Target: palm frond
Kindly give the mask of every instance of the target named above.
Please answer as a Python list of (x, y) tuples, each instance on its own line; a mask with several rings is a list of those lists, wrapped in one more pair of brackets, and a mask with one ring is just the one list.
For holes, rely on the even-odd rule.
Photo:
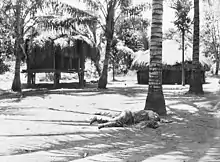
[(62, 28), (67, 29), (76, 27), (73, 25), (75, 24), (79, 25), (82, 24), (86, 24), (90, 25), (94, 23), (96, 20), (96, 18), (92, 17), (71, 17), (61, 16), (63, 17), (58, 16), (54, 16), (50, 15), (51, 16), (42, 16), (38, 17), (38, 23), (40, 23), (48, 28), (59, 29), (57, 28)]
[(58, 1), (52, 0), (48, 0), (46, 1), (45, 2), (45, 7), (48, 8), (46, 7), (51, 7), (55, 13), (55, 14), (59, 14), (62, 15), (66, 13), (70, 14), (73, 17), (94, 17), (96, 16), (92, 14), (87, 11), (83, 10), (80, 9), (65, 3)]

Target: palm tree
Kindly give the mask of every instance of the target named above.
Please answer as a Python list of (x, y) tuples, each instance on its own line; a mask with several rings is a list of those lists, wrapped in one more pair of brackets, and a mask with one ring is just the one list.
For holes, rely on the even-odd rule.
[(148, 93), (145, 105), (145, 109), (150, 110), (152, 110), (156, 112), (160, 115), (166, 115), (165, 99), (164, 98), (162, 86), (162, 36), (163, 10), (163, 0), (153, 0), (152, 3), (152, 17), (151, 32), (150, 55), (149, 76), (149, 82)]
[(23, 27), (21, 16), (21, 1), (17, 0), (16, 3), (16, 8), (15, 13), (16, 23), (15, 32), (16, 36), (14, 52), (16, 59), (15, 70), (14, 79), (12, 85), (12, 90), (20, 92), (21, 90), (20, 72), (21, 55), (21, 51), (20, 46), (23, 42), (23, 38), (21, 37), (23, 34), (22, 25)]
[[(200, 18), (199, 16), (200, 4), (199, 0), (194, 0), (194, 24), (193, 41), (193, 58), (192, 62), (193, 66), (191, 77), (189, 93), (198, 94), (202, 94), (204, 93), (202, 84), (201, 75), (201, 69), (199, 61), (199, 55), (200, 49), (199, 51), (200, 39)], [(219, 1), (211, 0), (203, 0), (203, 1), (208, 3), (209, 5), (213, 5), (214, 1), (218, 6), (220, 4)]]
[[(100, 11), (99, 15), (103, 15), (100, 17), (104, 18), (104, 23), (103, 23), (99, 21), (99, 23), (104, 31), (106, 43), (105, 53), (105, 57), (103, 65), (102, 73), (98, 83), (98, 88), (105, 89), (107, 85), (108, 72), (108, 68), (111, 51), (111, 47), (114, 34), (115, 30), (115, 24), (118, 19), (122, 13), (128, 13), (129, 9), (129, 4), (131, 4), (131, 0), (86, 0), (85, 2), (91, 6), (92, 6), (92, 8), (97, 10)], [(141, 5), (139, 5), (134, 9), (139, 9)], [(116, 15), (116, 11), (119, 11), (119, 14)]]
[(103, 67), (102, 73), (98, 83), (98, 88), (102, 88), (102, 89), (106, 88), (107, 83), (108, 71), (109, 57), (110, 59), (111, 48), (114, 32), (115, 23), (114, 18), (115, 20), (115, 14), (116, 6), (118, 1), (116, 0), (109, 0), (107, 6), (106, 24), (105, 32), (106, 42), (106, 46), (105, 57)]
[(182, 37), (182, 85), (185, 86), (185, 68), (184, 64), (185, 46), (185, 36), (187, 32), (190, 32), (191, 18), (190, 20), (189, 14), (192, 5), (191, 1), (183, 0), (175, 0), (171, 6), (171, 8), (175, 10), (175, 19), (174, 24), (178, 29), (181, 33)]
[(194, 21), (193, 38), (193, 55), (192, 64), (193, 64), (191, 77), (190, 84), (189, 93), (198, 94), (204, 94), (203, 89), (201, 77), (201, 68), (199, 60), (199, 56), (200, 50), (199, 51), (200, 39), (200, 25), (199, 8), (200, 10), (199, 4), (199, 0), (194, 0)]

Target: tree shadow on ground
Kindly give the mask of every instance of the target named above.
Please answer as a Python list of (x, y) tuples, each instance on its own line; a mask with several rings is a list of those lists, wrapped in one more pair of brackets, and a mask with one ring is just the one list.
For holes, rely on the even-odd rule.
[[(61, 88), (61, 87), (55, 89), (51, 87), (52, 88), (45, 87), (41, 87), (29, 89), (24, 89), (22, 93), (21, 94), (13, 93), (9, 93), (0, 95), (0, 100), (9, 99), (16, 99), (14, 100), (18, 102), (21, 100), (26, 97), (41, 97), (43, 98), (49, 95), (54, 94), (66, 95), (75, 96), (88, 96), (86, 97), (93, 96), (97, 96), (105, 94), (116, 94), (132, 98), (134, 97), (143, 96), (147, 96), (148, 89), (148, 85), (143, 85), (135, 84), (131, 86), (126, 85), (116, 86), (112, 85), (106, 89), (99, 89), (97, 88), (97, 84), (90, 84), (88, 83), (84, 89), (82, 89), (75, 87), (67, 88), (70, 85), (72, 85), (72, 83), (65, 83), (63, 84), (68, 86), (66, 87)], [(180, 86), (176, 88), (176, 85), (171, 85), (168, 87), (163, 88), (164, 90), (164, 94), (175, 93), (175, 95), (179, 95), (179, 91), (183, 89), (183, 92), (185, 89)], [(50, 83), (49, 86), (53, 86)]]
[[(34, 137), (50, 138), (53, 137), (53, 141), (49, 141), (39, 146), (23, 146), (23, 148), (16, 147), (11, 150), (10, 155), (20, 155), (44, 151), (50, 153), (55, 157), (64, 157), (63, 162), (70, 161), (78, 159), (96, 161), (103, 161), (103, 158), (108, 161), (139, 161), (148, 160), (155, 158), (157, 162), (161, 159), (174, 159), (178, 158), (183, 161), (195, 161), (203, 157), (210, 148), (212, 148), (212, 142), (214, 144), (215, 130), (219, 128), (218, 125), (211, 114), (202, 107), (195, 104), (198, 100), (199, 103), (199, 97), (191, 101), (185, 102), (185, 97), (187, 96), (181, 95), (177, 103), (185, 104), (187, 106), (192, 106), (199, 111), (189, 112), (188, 110), (176, 109), (174, 103), (168, 104), (167, 106), (169, 110), (168, 118), (172, 119), (174, 123), (167, 124), (163, 124), (157, 129), (153, 129), (142, 127), (139, 125), (123, 128), (109, 128), (98, 130), (96, 125), (90, 126), (89, 125), (88, 121), (62, 120), (25, 120), (28, 121), (33, 121), (41, 123), (48, 123), (56, 125), (65, 126), (77, 127), (75, 132), (66, 132), (43, 134), (3, 135), (6, 137), (11, 138), (22, 137), (26, 140), (30, 140)], [(219, 158), (220, 149), (217, 146), (213, 152), (213, 158)], [(71, 113), (84, 114), (87, 112), (76, 112), (71, 111)], [(76, 140), (74, 135), (79, 135), (81, 139)], [(76, 130), (80, 126), (82, 127), (80, 130)], [(50, 109), (53, 111), (58, 111), (55, 109)], [(62, 112), (67, 110), (58, 110)], [(15, 119), (19, 121), (23, 119)]]
[(141, 86), (135, 86), (115, 87), (110, 87), (107, 89), (98, 89), (97, 86), (93, 85), (89, 86), (88, 86), (83, 89), (78, 88), (70, 89), (49, 89), (45, 88), (35, 89), (25, 89), (22, 93), (21, 95), (14, 93), (4, 94), (0, 95), (0, 100), (9, 99), (18, 99), (18, 101), (21, 100), (26, 97), (45, 97), (52, 94), (68, 95), (73, 96), (96, 96), (106, 94), (117, 94), (129, 97), (135, 97), (142, 93), (146, 92), (147, 90), (145, 87)]
[[(96, 125), (90, 127), (88, 121), (64, 120), (34, 120), (30, 119), (25, 121), (32, 121), (42, 123), (49, 123), (58, 126), (67, 126), (76, 127), (77, 131), (42, 134), (38, 133), (34, 134), (6, 135), (0, 137), (13, 138), (22, 137), (26, 140), (32, 140), (33, 137), (49, 138), (53, 137), (53, 141), (48, 141), (42, 145), (34, 146), (30, 146), (22, 144), (22, 148), (18, 147), (14, 147), (10, 152), (10, 155), (18, 155), (44, 151), (48, 152), (56, 156), (64, 158), (63, 162), (78, 159), (96, 161), (103, 161), (103, 156), (106, 161), (138, 161), (149, 160), (153, 158), (157, 158), (155, 161), (159, 159), (169, 158), (173, 159), (178, 158), (183, 161), (195, 161), (203, 157), (214, 145), (212, 145), (215, 141), (215, 131), (219, 129), (219, 125), (214, 118), (212, 114), (214, 105), (218, 102), (218, 98), (219, 92), (215, 94), (209, 93), (199, 96), (185, 94), (186, 89), (178, 90), (174, 93), (173, 91), (175, 87), (173, 86), (164, 88), (164, 94), (167, 101), (167, 107), (169, 111), (168, 118), (172, 119), (174, 123), (168, 124), (163, 124), (157, 129), (145, 128), (139, 125), (123, 128), (110, 128), (98, 130)], [(129, 104), (131, 100), (135, 101), (140, 96), (145, 98), (147, 91), (147, 85), (145, 86), (111, 87), (106, 90), (99, 90), (95, 88), (76, 89), (48, 90), (42, 89), (24, 91), (22, 98), (34, 96), (44, 97), (50, 94), (57, 94), (77, 96), (83, 96), (87, 97), (96, 95), (109, 94), (119, 94), (125, 96), (130, 97)], [(47, 108), (53, 111), (63, 111), (79, 115), (91, 115), (93, 114), (82, 111), (62, 110), (52, 108)], [(19, 115), (19, 110), (11, 106), (11, 111), (7, 111), (7, 115)], [(217, 146), (213, 152), (213, 158), (218, 158), (220, 150)], [(102, 111), (112, 111), (111, 107), (109, 105), (109, 109), (99, 109)], [(81, 139), (76, 140), (74, 135), (79, 135)], [(190, 108), (184, 109), (179, 105), (183, 105)], [(7, 107), (4, 107), (1, 113), (7, 110)], [(77, 130), (80, 125), (82, 131)], [(189, 111), (191, 107), (193, 111)], [(23, 119), (15, 119), (18, 120), (25, 120)]]

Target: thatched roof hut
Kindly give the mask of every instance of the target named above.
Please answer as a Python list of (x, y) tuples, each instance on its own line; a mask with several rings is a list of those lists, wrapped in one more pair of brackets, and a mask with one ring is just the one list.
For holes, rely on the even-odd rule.
[[(59, 68), (64, 68), (66, 65), (68, 61), (67, 61), (68, 58), (75, 59), (80, 58), (81, 60), (83, 56), (84, 58), (89, 58), (93, 61), (97, 61), (100, 57), (100, 54), (98, 49), (95, 47), (93, 42), (86, 37), (81, 35), (75, 35), (71, 36), (67, 35), (61, 35), (54, 33), (41, 33), (40, 35), (35, 37), (32, 41), (29, 41), (29, 50), (27, 50), (29, 62), (30, 69), (49, 69), (54, 68), (54, 61), (53, 56), (55, 56), (56, 60), (56, 67)], [(72, 62), (73, 66), (67, 67), (65, 67), (70, 69), (74, 67), (76, 69), (80, 68), (75, 66), (79, 66), (77, 62)], [(63, 62), (59, 60), (65, 60), (66, 58), (66, 61)], [(61, 65), (58, 64), (63, 64)]]
[[(181, 68), (182, 58), (182, 52), (180, 48), (178, 43), (172, 40), (163, 41), (163, 43), (162, 58), (163, 68)], [(133, 58), (132, 67), (135, 69), (142, 69), (148, 66), (149, 65), (150, 57), (150, 51), (148, 50), (144, 51), (139, 51), (134, 53)], [(192, 58), (192, 48), (188, 47), (188, 48), (185, 52), (185, 61), (186, 65), (185, 67), (186, 69), (190, 69), (192, 65), (191, 66)], [(204, 70), (209, 70), (211, 64), (211, 60), (210, 60), (203, 55), (201, 53), (200, 58), (200, 62)]]
[[(178, 43), (174, 41), (169, 40), (163, 42), (162, 60), (163, 66), (162, 78), (163, 84), (181, 84), (181, 80), (182, 56), (182, 52), (180, 48), (179, 50), (179, 45)], [(137, 75), (138, 83), (141, 84), (148, 84), (149, 75), (148, 77), (149, 70), (148, 66), (150, 61), (150, 51), (148, 50), (146, 51), (139, 51), (135, 53), (134, 53), (133, 57), (132, 68), (138, 70)], [(186, 50), (185, 57), (185, 81), (187, 85), (190, 81), (191, 72), (192, 66), (192, 50), (193, 49), (189, 48)], [(201, 73), (201, 77), (202, 83), (205, 83), (205, 71), (209, 70), (210, 68), (210, 60), (205, 57), (202, 55), (200, 55), (200, 61), (202, 69)]]

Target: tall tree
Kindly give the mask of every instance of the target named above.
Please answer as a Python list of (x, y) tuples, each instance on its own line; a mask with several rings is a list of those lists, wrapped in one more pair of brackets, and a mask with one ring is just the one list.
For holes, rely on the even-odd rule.
[(171, 8), (173, 8), (175, 11), (175, 19), (174, 24), (178, 29), (181, 33), (182, 37), (182, 85), (185, 86), (185, 69), (184, 64), (185, 46), (185, 36), (187, 32), (190, 32), (191, 18), (190, 20), (189, 14), (192, 5), (191, 1), (187, 0), (177, 0), (173, 2), (172, 1)]
[(219, 16), (215, 14), (214, 10), (211, 9), (213, 8), (208, 8), (210, 9), (206, 11), (204, 20), (205, 22), (204, 27), (202, 33), (202, 40), (205, 47), (203, 51), (206, 55), (207, 56), (213, 58), (213, 60), (215, 63), (215, 70), (214, 74), (217, 75), (218, 75), (219, 68), (220, 54), (220, 23)]
[(205, 12), (203, 28), (202, 35), (202, 41), (205, 47), (203, 48), (203, 52), (204, 52), (206, 56), (212, 58), (212, 59), (215, 63), (215, 71), (213, 71), (215, 75), (218, 75), (219, 70), (220, 58), (220, 13), (217, 9), (218, 6), (219, 8), (219, 4), (218, 3), (216, 4), (215, 5), (214, 3), (210, 5), (210, 4), (206, 7), (205, 8)]
[(108, 71), (108, 66), (110, 55), (112, 42), (114, 33), (115, 21), (114, 22), (115, 16), (115, 12), (117, 5), (118, 1), (116, 0), (109, 0), (107, 4), (107, 13), (105, 21), (106, 21), (105, 33), (106, 41), (106, 46), (105, 57), (103, 67), (102, 73), (98, 83), (98, 88), (106, 88), (107, 83)]
[(199, 11), (200, 9), (199, 4), (199, 0), (194, 0), (194, 21), (193, 38), (193, 49), (192, 70), (191, 76), (190, 83), (189, 93), (196, 94), (202, 94), (204, 93), (203, 88), (201, 76), (201, 66), (199, 61), (200, 47), (200, 22)]
[[(99, 23), (104, 31), (105, 35), (106, 45), (105, 51), (105, 55), (102, 72), (100, 79), (99, 77), (98, 88), (105, 89), (107, 85), (108, 75), (108, 70), (109, 62), (111, 51), (112, 42), (115, 30), (115, 26), (116, 22), (120, 17), (121, 15), (126, 13), (132, 15), (134, 11), (139, 9), (139, 6), (138, 6), (131, 11), (129, 7), (131, 7), (129, 5), (131, 4), (131, 0), (86, 0), (85, 2), (94, 9), (96, 9), (96, 11), (100, 11), (99, 15), (101, 16)], [(104, 23), (100, 20), (104, 18)], [(144, 6), (143, 9), (145, 9)]]
[(21, 17), (22, 2), (21, 0), (17, 0), (16, 2), (15, 19), (16, 17), (15, 24), (15, 38), (16, 36), (15, 42), (15, 46), (14, 53), (16, 57), (15, 71), (14, 78), (12, 85), (12, 90), (15, 91), (19, 91), (20, 93), (21, 89), (20, 72), (21, 54), (22, 52), (20, 47), (23, 43), (23, 31), (22, 27), (23, 25), (23, 21)]
[(162, 39), (163, 31), (162, 33), (163, 13), (163, 0), (153, 0), (152, 3), (152, 21), (151, 28), (150, 55), (149, 76), (149, 84), (148, 93), (145, 105), (145, 109), (152, 110), (156, 112), (160, 115), (166, 115), (165, 99), (164, 98), (162, 86)]

